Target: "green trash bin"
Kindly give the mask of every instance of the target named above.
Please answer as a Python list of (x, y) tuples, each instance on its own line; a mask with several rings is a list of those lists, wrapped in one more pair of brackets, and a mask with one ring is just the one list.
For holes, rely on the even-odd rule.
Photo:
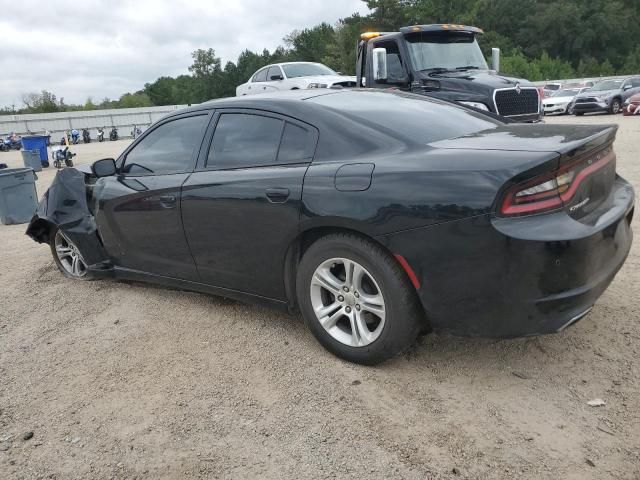
[(35, 182), (37, 178), (32, 168), (21, 168), (17, 169), (4, 169), (0, 170), (0, 222), (4, 225), (25, 223), (29, 222), (35, 213), (38, 205)]
[(42, 164), (40, 156), (40, 151), (37, 149), (33, 149), (31, 150), (22, 150), (21, 152), (25, 168), (32, 168), (35, 172), (42, 171)]

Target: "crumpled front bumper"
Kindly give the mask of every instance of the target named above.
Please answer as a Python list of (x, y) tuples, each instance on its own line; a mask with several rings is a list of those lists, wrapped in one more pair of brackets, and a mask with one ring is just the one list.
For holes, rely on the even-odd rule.
[(84, 174), (74, 168), (64, 168), (58, 172), (51, 185), (42, 197), (35, 215), (29, 223), (26, 234), (38, 243), (50, 243), (50, 234), (57, 226), (77, 247), (89, 269), (105, 269), (109, 263), (108, 258), (97, 232), (97, 228), (93, 215), (89, 209), (87, 199), (87, 191)]

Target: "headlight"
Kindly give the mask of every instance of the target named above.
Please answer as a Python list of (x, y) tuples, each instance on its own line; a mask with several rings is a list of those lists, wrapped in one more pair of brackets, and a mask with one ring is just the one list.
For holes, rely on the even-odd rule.
[(479, 102), (465, 101), (459, 101), (460, 104), (466, 105), (480, 110), (489, 111), (488, 107), (483, 103)]
[(595, 97), (597, 101), (601, 102), (605, 102), (606, 104), (607, 100), (607, 97), (605, 96), (597, 96)]
[(328, 86), (327, 84), (319, 83), (310, 83), (307, 87), (308, 89), (321, 88), (327, 88)]

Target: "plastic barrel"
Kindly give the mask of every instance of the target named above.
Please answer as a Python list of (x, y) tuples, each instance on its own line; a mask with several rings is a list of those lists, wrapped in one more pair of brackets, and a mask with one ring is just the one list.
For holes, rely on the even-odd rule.
[(23, 149), (28, 150), (39, 150), (40, 154), (40, 161), (43, 166), (48, 166), (47, 140), (48, 136), (36, 135), (32, 135), (28, 136), (22, 136), (22, 143)]
[(40, 151), (36, 149), (37, 150), (22, 150), (21, 152), (25, 168), (31, 168), (36, 172), (42, 170), (42, 165), (40, 157)]
[(36, 188), (35, 184), (36, 176), (32, 168), (20, 168), (18, 169), (4, 169), (0, 170), (0, 222), (4, 225), (25, 223), (29, 222), (35, 213), (38, 205)]

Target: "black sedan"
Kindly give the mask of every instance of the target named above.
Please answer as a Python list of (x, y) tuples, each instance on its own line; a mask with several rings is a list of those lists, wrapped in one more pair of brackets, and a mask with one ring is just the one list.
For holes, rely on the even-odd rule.
[(299, 311), (316, 338), (335, 355), (356, 362), (373, 365), (409, 347), (420, 332), (433, 331), (462, 335), (507, 337), (542, 334), (561, 330), (586, 315), (623, 265), (632, 243), (633, 188), (616, 174), (613, 145), (617, 127), (517, 124), (446, 102), (399, 92), (329, 90), (296, 92), (218, 100), (177, 112), (154, 124), (116, 159), (98, 160), (88, 170), (62, 169), (43, 199), (27, 233), (38, 242), (48, 243), (62, 274), (79, 280), (106, 276), (146, 281)]

